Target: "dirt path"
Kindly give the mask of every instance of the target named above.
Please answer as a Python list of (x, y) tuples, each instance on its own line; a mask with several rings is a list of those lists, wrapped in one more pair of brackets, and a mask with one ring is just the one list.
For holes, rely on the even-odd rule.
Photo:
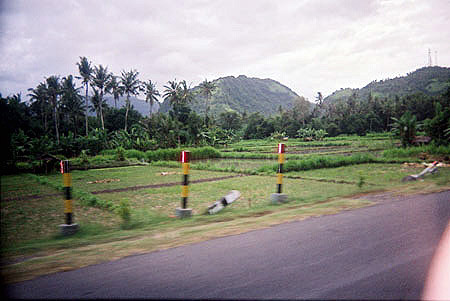
[[(98, 194), (129, 191), (144, 189), (149, 188), (158, 188), (174, 186), (180, 185), (180, 182), (171, 182), (169, 183), (165, 183), (145, 185), (128, 187), (102, 190), (89, 192), (93, 194)], [(49, 197), (61, 195), (61, 193), (53, 193), (51, 194), (33, 195), (29, 195), (18, 197), (4, 198), (0, 201), (8, 201), (27, 200), (40, 199), (45, 197)], [(235, 175), (220, 177), (194, 180), (189, 183), (193, 184), (198, 183), (218, 181), (232, 178), (248, 176), (250, 175), (240, 174), (239, 175)]]

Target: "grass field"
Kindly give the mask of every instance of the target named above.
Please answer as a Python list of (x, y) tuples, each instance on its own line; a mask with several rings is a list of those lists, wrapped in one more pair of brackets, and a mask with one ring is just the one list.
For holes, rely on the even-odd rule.
[[(418, 162), (418, 155), (424, 151), (413, 149), (404, 152), (386, 151), (373, 156), (380, 159), (379, 163), (364, 163), (357, 158), (359, 150), (389, 149), (395, 141), (385, 135), (374, 135), (364, 138), (353, 136), (333, 138), (318, 142), (288, 141), (287, 161), (295, 161), (301, 167), (301, 160), (310, 160), (312, 167), (306, 170), (286, 172), (283, 181), (283, 191), (290, 198), (287, 204), (274, 205), (269, 202), (270, 193), (275, 192), (275, 171), (270, 167), (276, 165), (275, 142), (266, 140), (241, 142), (221, 151), (221, 158), (199, 160), (192, 162), (190, 176), (191, 181), (188, 204), (193, 210), (193, 218), (182, 220), (174, 218), (174, 209), (180, 206), (180, 196), (181, 168), (179, 163), (171, 161), (153, 162), (147, 165), (85, 170), (74, 170), (72, 174), (74, 193), (74, 219), (80, 226), (80, 231), (72, 237), (61, 237), (58, 226), (64, 222), (64, 209), (61, 174), (37, 175), (26, 174), (1, 176), (1, 237), (2, 271), (8, 282), (29, 279), (38, 275), (75, 268), (118, 258), (123, 256), (156, 250), (261, 228), (289, 221), (371, 205), (368, 201), (352, 196), (373, 192), (392, 191), (399, 194), (438, 191), (450, 189), (450, 168), (440, 168), (439, 173), (427, 176), (421, 181), (402, 183), (401, 179), (407, 175), (420, 173), (423, 167), (406, 165), (402, 161)], [(231, 190), (240, 190), (241, 198), (215, 216), (204, 215), (207, 207)], [(131, 218), (128, 222), (120, 218), (115, 209), (124, 202), (129, 204)], [(313, 163), (323, 157), (343, 158), (331, 163), (338, 167), (326, 168), (328, 160), (321, 166)], [(349, 157), (331, 155), (331, 149), (349, 153)], [(383, 161), (400, 154), (401, 158), (388, 164)], [(348, 160), (353, 164), (341, 166), (339, 160)], [(438, 156), (446, 156), (447, 149), (441, 148)], [(86, 202), (85, 198), (95, 198), (96, 202)], [(263, 166), (268, 166), (264, 172), (258, 172)], [(102, 202), (112, 206), (98, 206)], [(261, 158), (248, 159), (250, 155)], [(308, 151), (299, 155), (300, 150)], [(260, 159), (268, 156), (273, 159)]]

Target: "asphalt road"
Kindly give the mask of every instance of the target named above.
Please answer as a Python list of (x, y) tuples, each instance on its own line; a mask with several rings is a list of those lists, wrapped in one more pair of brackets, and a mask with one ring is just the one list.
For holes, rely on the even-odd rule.
[(275, 226), (270, 228), (152, 253), (124, 258), (113, 262), (91, 266), (72, 271), (43, 276), (30, 281), (15, 284), (7, 287), (9, 298), (140, 298), (239, 299), (337, 299), (341, 298), (400, 299), (419, 299), (431, 259), (443, 232), (450, 219), (450, 191), (439, 193), (387, 200), (381, 200), (374, 206)]

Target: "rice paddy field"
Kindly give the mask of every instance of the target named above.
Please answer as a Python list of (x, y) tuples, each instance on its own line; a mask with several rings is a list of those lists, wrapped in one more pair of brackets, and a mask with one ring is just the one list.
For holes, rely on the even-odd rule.
[[(180, 207), (182, 169), (179, 162), (155, 160), (136, 166), (79, 170), (72, 170), (74, 221), (80, 225), (79, 232), (70, 237), (62, 237), (58, 226), (64, 222), (64, 205), (61, 173), (35, 175), (27, 173), (1, 176), (1, 235), (2, 271), (8, 282), (29, 279), (38, 275), (74, 268), (117, 258), (128, 255), (166, 248), (220, 236), (239, 233), (284, 222), (371, 205), (363, 196), (370, 192), (417, 193), (446, 190), (450, 188), (450, 167), (440, 167), (439, 172), (416, 182), (401, 182), (403, 177), (420, 172), (425, 166), (420, 163), (436, 160), (448, 163), (448, 148), (426, 147), (397, 151), (396, 141), (388, 135), (352, 136), (329, 138), (322, 141), (307, 142), (296, 140), (283, 141), (286, 145), (286, 171), (283, 178), (283, 193), (287, 193), (289, 202), (285, 204), (272, 204), (269, 199), (276, 189), (277, 141), (270, 140), (242, 141), (217, 150), (215, 157), (191, 161), (188, 207), (192, 208), (193, 217), (180, 220), (174, 216), (175, 208)], [(240, 190), (241, 197), (216, 215), (205, 214), (208, 207), (231, 190)], [(124, 208), (130, 212), (129, 218), (125, 218), (118, 211)], [(68, 252), (78, 258), (69, 260), (62, 255)]]

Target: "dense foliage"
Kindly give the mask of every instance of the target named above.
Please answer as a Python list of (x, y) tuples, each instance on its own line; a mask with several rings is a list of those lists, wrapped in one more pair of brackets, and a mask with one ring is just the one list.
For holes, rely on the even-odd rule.
[(324, 99), (325, 102), (330, 102), (341, 99), (347, 99), (352, 96), (358, 99), (367, 99), (370, 94), (374, 97), (385, 98), (392, 98), (396, 96), (404, 96), (416, 93), (421, 93), (430, 96), (436, 96), (446, 92), (446, 91), (450, 86), (449, 77), (450, 79), (450, 68), (435, 66), (421, 68), (404, 76), (400, 77), (372, 82), (360, 89), (340, 89)]
[[(250, 113), (258, 112), (265, 116), (269, 116), (278, 112), (280, 106), (284, 109), (291, 109), (295, 101), (300, 98), (308, 107), (312, 105), (287, 87), (271, 79), (267, 79), (249, 78), (243, 75), (236, 77), (231, 76), (220, 78), (208, 83), (216, 87), (209, 93), (204, 93), (205, 89), (205, 82), (193, 88), (194, 98), (192, 102), (192, 110), (202, 115), (208, 112), (217, 117), (221, 112), (236, 112), (242, 114), (245, 112)], [(161, 107), (161, 112), (168, 112), (170, 107), (168, 102), (164, 102)]]
[[(420, 93), (389, 97), (380, 97), (369, 94), (365, 100), (355, 94), (332, 101), (324, 101), (320, 92), (314, 109), (302, 98), (294, 97), (288, 107), (279, 104), (277, 113), (270, 116), (264, 116), (266, 100), (252, 104), (257, 112), (248, 114), (245, 107), (242, 114), (235, 110), (226, 110), (217, 115), (212, 114), (214, 101), (232, 81), (221, 79), (212, 82), (204, 81), (199, 89), (191, 89), (185, 81), (169, 81), (162, 91), (158, 91), (156, 84), (150, 80), (141, 82), (138, 70), (122, 71), (120, 77), (109, 73), (107, 67), (93, 65), (83, 56), (78, 64), (80, 74), (78, 86), (73, 75), (62, 77), (53, 75), (29, 90), (29, 101), (24, 101), (20, 94), (0, 98), (2, 140), (7, 142), (3, 149), (2, 169), (20, 162), (33, 162), (49, 155), (66, 158), (97, 155), (106, 150), (110, 150), (116, 155), (133, 150), (138, 153), (133, 157), (140, 160), (166, 160), (161, 149), (172, 149), (171, 161), (180, 147), (200, 147), (204, 146), (223, 147), (242, 139), (283, 139), (287, 137), (307, 140), (321, 140), (327, 135), (332, 137), (342, 134), (364, 135), (370, 132), (381, 132), (394, 130), (402, 140), (404, 146), (411, 145), (418, 129), (423, 129), (433, 140), (436, 145), (449, 144), (450, 88), (443, 94), (433, 96)], [(144, 93), (150, 113), (144, 117), (132, 107), (129, 98)], [(109, 106), (105, 100), (107, 94), (112, 95), (116, 101), (122, 95), (127, 99), (123, 108)], [(168, 113), (153, 113), (152, 109), (159, 95), (163, 95)], [(290, 91), (283, 88), (267, 85), (267, 97), (272, 89), (292, 96)], [(205, 111), (200, 115), (193, 110), (200, 96)], [(239, 80), (244, 81), (249, 79), (240, 75)], [(250, 89), (243, 94), (249, 95), (253, 93)], [(280, 104), (280, 99), (274, 99), (274, 103)], [(261, 80), (269, 85), (272, 81)]]

